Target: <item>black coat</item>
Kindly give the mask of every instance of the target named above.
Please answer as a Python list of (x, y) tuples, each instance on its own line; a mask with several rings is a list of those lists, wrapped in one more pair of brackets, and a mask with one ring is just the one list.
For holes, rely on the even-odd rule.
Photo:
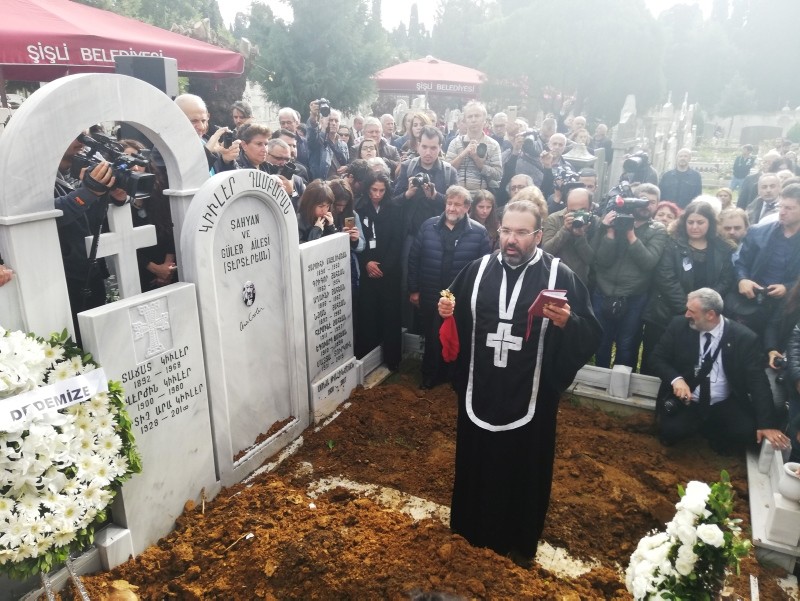
[[(684, 313), (688, 293), (697, 288), (694, 283), (694, 274), (692, 269), (685, 269), (684, 260), (691, 260), (691, 251), (686, 241), (670, 237), (659, 262), (654, 279), (654, 291), (643, 315), (642, 319), (665, 327), (673, 317)], [(731, 257), (733, 249), (719, 237), (709, 241), (706, 253), (706, 274), (708, 285), (719, 293), (723, 298), (732, 289), (734, 282), (734, 272)]]
[(357, 211), (361, 220), (362, 228), (366, 242), (366, 247), (358, 256), (362, 278), (366, 277), (366, 264), (372, 261), (377, 261), (382, 272), (386, 275), (401, 279), (401, 259), (403, 235), (400, 208), (389, 201), (388, 196), (380, 203), (380, 211), (376, 212), (373, 204), (367, 197), (362, 198), (357, 207)]
[[(765, 373), (762, 351), (756, 334), (741, 324), (725, 319), (720, 352), (724, 371), (730, 386), (731, 398), (747, 412), (753, 415), (757, 429), (775, 428), (777, 423), (770, 386)], [(659, 398), (671, 391), (671, 382), (680, 376), (686, 379), (692, 377), (700, 356), (699, 341), (699, 332), (690, 328), (688, 320), (683, 317), (674, 317), (652, 354), (651, 363), (654, 372), (662, 381)]]
[(408, 275), (408, 292), (420, 292), (420, 306), (427, 308), (435, 307), (442, 289), (450, 284), (466, 265), (490, 252), (490, 243), (485, 227), (467, 216), (457, 227), (464, 227), (455, 246), (451, 268), (447, 274), (442, 273), (443, 256), (445, 251), (442, 235), (443, 228), (446, 228), (444, 215), (428, 219), (423, 223), (412, 244), (409, 256)]

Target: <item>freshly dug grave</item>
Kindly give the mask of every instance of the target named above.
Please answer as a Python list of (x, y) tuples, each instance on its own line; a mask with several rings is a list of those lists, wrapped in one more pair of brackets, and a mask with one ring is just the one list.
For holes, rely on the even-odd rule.
[[(677, 485), (693, 480), (716, 481), (722, 468), (729, 471), (737, 496), (736, 517), (742, 518), (745, 532), (749, 532), (745, 458), (718, 457), (702, 441), (664, 450), (653, 436), (651, 416), (617, 417), (563, 400), (560, 407), (555, 477), (544, 540), (580, 559), (597, 561), (599, 566), (578, 577), (559, 576), (539, 566), (526, 570), (489, 550), (474, 548), (436, 519), (416, 521), (341, 486), (315, 496), (310, 487), (320, 480), (340, 477), (356, 483), (389, 487), (443, 506), (449, 505), (453, 475), (456, 405), (454, 392), (446, 385), (427, 392), (419, 390), (415, 373), (400, 373), (385, 386), (355, 392), (340, 416), (319, 431), (307, 430), (301, 449), (273, 471), (223, 491), (202, 513), (200, 507), (188, 506), (173, 532), (136, 559), (108, 573), (83, 578), (92, 599), (103, 598), (117, 579), (135, 585), (141, 599), (405, 599), (414, 593), (440, 591), (461, 598), (512, 599), (630, 599), (619, 574), (641, 536), (672, 518), (678, 498)], [(789, 599), (776, 583), (776, 575), (749, 557), (743, 563), (741, 577), (728, 579), (740, 598), (750, 598), (749, 574), (758, 576), (761, 599)]]

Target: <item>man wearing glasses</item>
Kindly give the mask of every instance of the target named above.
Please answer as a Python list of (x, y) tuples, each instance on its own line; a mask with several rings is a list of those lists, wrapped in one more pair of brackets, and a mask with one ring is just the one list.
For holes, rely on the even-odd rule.
[(291, 199), (296, 211), (300, 197), (305, 189), (303, 181), (296, 173), (291, 175), (291, 177), (287, 177), (288, 173), (284, 171), (286, 166), (292, 159), (291, 149), (287, 143), (283, 140), (279, 139), (270, 139), (267, 144), (264, 168), (269, 174), (277, 174), (287, 194)]
[(300, 135), (298, 128), (300, 121), (300, 114), (295, 110), (289, 107), (279, 109), (278, 116), (280, 128), (287, 130), (296, 137), (297, 145), (296, 161), (302, 164), (308, 169), (309, 167), (309, 150), (307, 140)]
[[(454, 315), (460, 348), (456, 359), (454, 385), (459, 401), (457, 429), (455, 480), (451, 508), (451, 529), (476, 546), (488, 547), (524, 566), (530, 566), (535, 555), (549, 503), (555, 448), (555, 434), (559, 397), (595, 350), (602, 332), (593, 314), (587, 289), (569, 268), (539, 248), (543, 217), (538, 206), (530, 201), (513, 201), (505, 207), (499, 232), (501, 250), (467, 265), (449, 287), (454, 299), (439, 299), (438, 314), (445, 319)], [(566, 303), (552, 302), (534, 303), (544, 289), (565, 291)], [(447, 323), (442, 334), (447, 336)]]

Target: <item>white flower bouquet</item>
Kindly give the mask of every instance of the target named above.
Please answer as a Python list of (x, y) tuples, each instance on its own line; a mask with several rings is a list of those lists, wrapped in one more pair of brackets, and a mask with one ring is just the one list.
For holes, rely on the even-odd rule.
[(721, 588), (724, 581), (726, 569), (733, 568), (738, 575), (740, 559), (748, 553), (750, 542), (739, 539), (740, 531), (739, 520), (730, 518), (733, 507), (733, 492), (727, 472), (723, 471), (719, 482), (709, 487), (706, 483), (695, 481), (689, 482), (685, 490), (679, 486), (680, 500), (676, 505), (677, 511), (672, 521), (666, 524), (666, 532), (653, 532), (641, 539), (626, 571), (626, 586), (636, 600), (654, 599), (710, 601)]
[[(125, 409), (123, 390), (119, 383), (108, 382), (108, 392), (98, 392), (86, 400), (65, 408), (31, 412), (11, 425), (5, 424), (0, 430), (0, 571), (14, 578), (25, 578), (38, 573), (46, 573), (65, 561), (71, 552), (84, 548), (93, 542), (94, 525), (106, 519), (105, 511), (119, 485), (142, 468), (135, 448), (130, 419)], [(74, 344), (65, 331), (46, 340), (19, 332), (8, 332), (0, 327), (0, 408), (6, 399), (95, 370), (98, 366)]]

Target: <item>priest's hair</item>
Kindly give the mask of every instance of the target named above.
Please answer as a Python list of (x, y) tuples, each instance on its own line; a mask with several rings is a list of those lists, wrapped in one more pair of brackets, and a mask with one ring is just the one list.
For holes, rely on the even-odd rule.
[(720, 294), (713, 289), (705, 287), (693, 291), (688, 294), (688, 300), (696, 299), (700, 302), (700, 306), (703, 312), (709, 311), (713, 311), (718, 315), (722, 314), (724, 306), (723, 300)]
[(547, 215), (546, 210), (543, 214), (540, 204), (530, 200), (514, 200), (505, 205), (503, 212), (504, 215), (509, 212), (527, 212), (532, 214), (535, 216), (537, 229), (541, 228), (544, 217)]

